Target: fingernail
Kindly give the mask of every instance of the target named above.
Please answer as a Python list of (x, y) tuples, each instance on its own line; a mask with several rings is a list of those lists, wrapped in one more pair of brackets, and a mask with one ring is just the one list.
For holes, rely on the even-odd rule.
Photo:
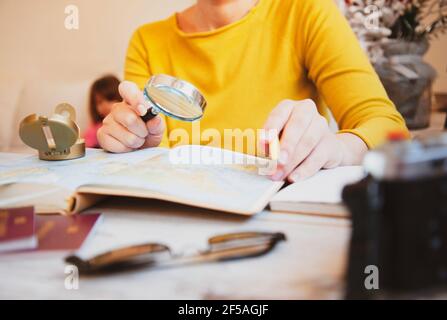
[(140, 114), (140, 116), (142, 116), (146, 115), (147, 111), (148, 113), (148, 108), (143, 105), (144, 104), (139, 104), (137, 107), (137, 109)]
[(284, 150), (282, 150), (279, 155), (279, 159), (278, 160), (281, 165), (283, 165), (287, 164), (288, 160), (288, 152)]
[(284, 172), (281, 170), (277, 170), (273, 176), (271, 178), (272, 180), (277, 181), (281, 180), (283, 176)]

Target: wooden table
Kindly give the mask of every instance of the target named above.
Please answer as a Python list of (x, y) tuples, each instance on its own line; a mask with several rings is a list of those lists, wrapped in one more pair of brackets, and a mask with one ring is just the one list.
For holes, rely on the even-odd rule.
[(253, 230), (281, 231), (286, 234), (287, 240), (265, 256), (237, 261), (189, 266), (180, 268), (153, 270), (148, 269), (105, 276), (80, 277), (78, 290), (65, 289), (64, 257), (67, 252), (14, 254), (0, 256), (0, 298), (61, 299), (266, 299), (334, 299), (343, 297), (343, 281), (350, 231), (350, 220), (300, 215), (265, 212), (249, 218), (151, 200), (139, 200), (122, 198), (108, 200), (88, 212), (103, 212), (104, 217), (93, 238), (88, 240), (87, 247), (95, 247), (153, 241), (166, 243), (175, 251), (189, 251), (203, 248), (209, 236), (229, 232)]

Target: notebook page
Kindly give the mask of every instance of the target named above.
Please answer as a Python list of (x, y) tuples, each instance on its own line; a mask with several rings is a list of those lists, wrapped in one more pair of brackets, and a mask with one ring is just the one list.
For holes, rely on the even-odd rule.
[(333, 169), (322, 170), (312, 177), (302, 181), (299, 181), (290, 185), (279, 192), (272, 198), (270, 202), (303, 202), (318, 203), (337, 204), (342, 202), (341, 194), (344, 187), (345, 186), (360, 180), (365, 176), (362, 166), (346, 166)]

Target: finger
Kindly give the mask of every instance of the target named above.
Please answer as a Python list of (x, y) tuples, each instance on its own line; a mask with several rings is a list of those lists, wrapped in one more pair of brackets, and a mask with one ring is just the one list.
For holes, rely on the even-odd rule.
[(323, 166), (324, 169), (331, 169), (337, 167), (341, 165), (343, 160), (344, 148), (343, 144), (337, 139), (335, 138), (326, 148), (327, 151), (329, 156), (327, 161)]
[(278, 139), (279, 134), (282, 130), (289, 118), (293, 110), (294, 105), (296, 101), (288, 100), (284, 100), (279, 103), (270, 113), (268, 118), (265, 123), (260, 135), (258, 144), (258, 148), (261, 154), (265, 156), (271, 156), (271, 149), (270, 144), (273, 139)]
[(119, 86), (119, 92), (124, 101), (132, 107), (140, 116), (144, 116), (147, 112), (148, 107), (143, 94), (136, 84), (132, 82), (128, 81), (122, 81)]
[[(285, 166), (289, 164), (301, 139), (305, 135), (312, 123), (313, 119), (317, 116), (317, 112), (315, 104), (310, 100), (305, 100), (303, 101), (296, 102), (294, 109), (283, 131), (280, 142), (280, 147), (279, 164)], [(299, 163), (295, 163), (296, 166)]]
[(162, 118), (159, 115), (155, 117), (147, 122), (146, 125), (148, 131), (150, 135), (162, 135), (164, 132), (165, 128), (165, 124)]
[(104, 150), (115, 153), (121, 153), (128, 152), (132, 151), (132, 149), (127, 147), (118, 140), (102, 131), (102, 128), (98, 130), (98, 134), (97, 136), (99, 144)]
[(318, 171), (324, 167), (328, 160), (328, 153), (323, 143), (319, 143), (304, 161), (296, 168), (289, 174), (288, 179), (291, 183), (306, 179), (312, 176), (318, 172)]
[[(126, 128), (131, 132), (136, 135), (142, 138), (146, 138), (149, 132), (144, 122), (135, 112), (130, 106), (123, 104), (117, 104), (113, 110), (112, 114), (114, 122), (116, 122), (120, 124)], [(105, 122), (106, 123), (108, 122), (108, 118)]]
[(279, 155), (279, 135), (278, 130), (269, 129), (268, 131), (262, 129), (258, 132), (257, 145), (257, 152), (258, 156), (263, 157), (268, 157), (271, 159), (277, 160)]
[(126, 128), (120, 124), (116, 122), (110, 122), (102, 127), (104, 133), (114, 138), (120, 142), (128, 148), (135, 149), (139, 148), (145, 143), (145, 139), (138, 136), (131, 132)]
[(291, 100), (284, 100), (278, 104), (278, 106), (273, 109), (270, 114), (263, 128), (264, 135), (260, 137), (261, 142), (269, 143), (268, 139), (272, 137), (268, 134), (270, 131), (279, 133), (283, 128), (288, 120), (292, 112), (296, 102)]
[(293, 154), (290, 158), (290, 161), (285, 165), (284, 170), (284, 175), (288, 176), (290, 172), (306, 159), (322, 139), (327, 131), (327, 124), (325, 124), (325, 119), (318, 115), (313, 118), (310, 124), (307, 129), (297, 143)]
[(132, 106), (136, 106), (139, 104), (144, 103), (144, 97), (141, 91), (138, 87), (134, 82), (126, 81), (122, 81), (124, 82), (121, 82), (118, 89), (121, 96), (125, 102)]
[(146, 123), (147, 129), (148, 127), (149, 134), (146, 139), (146, 141), (144, 145), (144, 147), (155, 147), (159, 145), (161, 143), (163, 136), (165, 128), (165, 124), (163, 120), (160, 116), (157, 116)]

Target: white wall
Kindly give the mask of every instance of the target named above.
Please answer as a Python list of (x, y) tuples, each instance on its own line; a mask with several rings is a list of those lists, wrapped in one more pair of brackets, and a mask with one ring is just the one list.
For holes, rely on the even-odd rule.
[[(194, 0), (4, 0), (0, 0), (0, 75), (23, 80), (32, 79), (67, 81), (83, 79), (93, 79), (104, 72), (114, 72), (121, 76), (125, 51), (131, 33), (138, 26), (147, 22), (163, 18), (191, 4)], [(434, 42), (426, 59), (436, 67), (440, 76), (436, 85), (436, 90), (447, 91), (447, 36), (443, 36), (439, 41)], [(64, 7), (70, 4), (78, 5), (80, 12), (80, 31), (67, 31), (64, 26)]]
[[(172, 12), (180, 10), (191, 4), (193, 0), (10, 0), (0, 0), (0, 69), (2, 74), (10, 75), (20, 79), (45, 79), (65, 81), (93, 78), (105, 72), (115, 72), (121, 76), (126, 48), (132, 31), (142, 24), (169, 16)], [(64, 12), (65, 7), (70, 4), (78, 5), (80, 16), (80, 29), (76, 31), (69, 31), (65, 29), (64, 22), (66, 16)]]
[(444, 34), (443, 36), (433, 40), (429, 51), (425, 57), (425, 60), (431, 64), (438, 72), (438, 77), (435, 83), (434, 88), (434, 92), (447, 92), (447, 34)]

